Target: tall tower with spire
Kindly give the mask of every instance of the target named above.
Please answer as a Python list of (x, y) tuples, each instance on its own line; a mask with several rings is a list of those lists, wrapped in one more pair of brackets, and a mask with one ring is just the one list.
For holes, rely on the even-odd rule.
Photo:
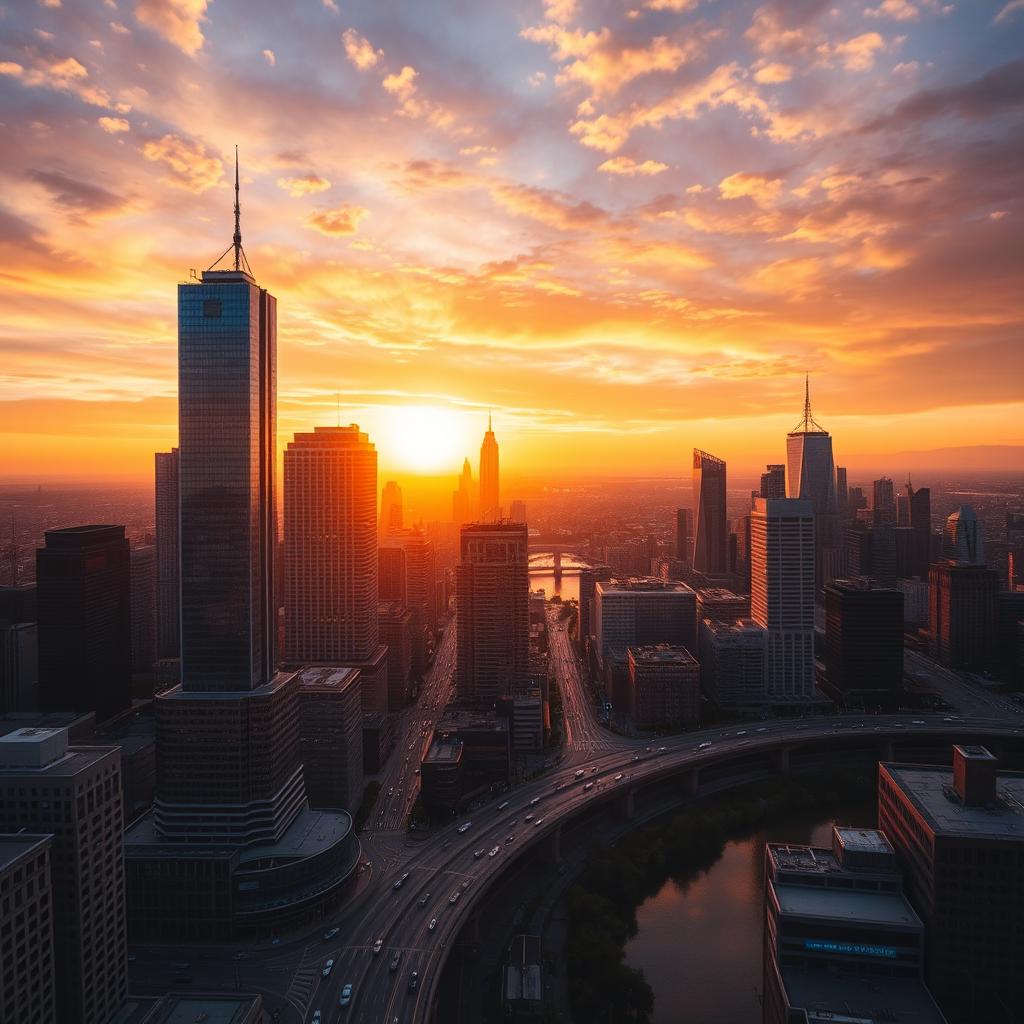
[(831, 436), (812, 416), (808, 374), (805, 378), (805, 399), (802, 419), (787, 436), (786, 498), (810, 500), (814, 515), (816, 565), (815, 578), (819, 587), (833, 578), (840, 538), (836, 481)]
[(484, 522), (494, 522), (501, 518), (499, 482), (499, 447), (492, 429), (491, 413), (488, 417), (488, 426), (481, 446), (479, 480), (480, 478), (480, 519)]

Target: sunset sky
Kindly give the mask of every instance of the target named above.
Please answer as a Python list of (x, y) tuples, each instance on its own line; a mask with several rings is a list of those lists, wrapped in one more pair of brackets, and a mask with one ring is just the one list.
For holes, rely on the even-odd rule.
[(833, 433), (839, 463), (878, 453), (963, 445), (1024, 443), (1024, 207), (1024, 0), (868, 0), (864, 2), (688, 0), (296, 0), (19, 0), (0, 9), (0, 479), (149, 477), (153, 452), (176, 443), (176, 283), (215, 260), (230, 242), (234, 144), (241, 149), (244, 247), (259, 282), (279, 298), (279, 440), (323, 422), (358, 422), (379, 446), (383, 470), (458, 473), (464, 454), (476, 461), (489, 407), (509, 473), (689, 473), (689, 449), (697, 444), (744, 468), (782, 459), (785, 433), (800, 418), (804, 371), (811, 373), (815, 416)]

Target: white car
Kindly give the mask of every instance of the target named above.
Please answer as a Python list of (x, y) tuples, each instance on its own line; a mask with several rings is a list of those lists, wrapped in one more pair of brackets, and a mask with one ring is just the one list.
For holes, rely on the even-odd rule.
[(322, 970), (322, 976), (326, 978), (330, 975), (333, 969), (334, 965), (334, 959), (328, 959), (325, 963)]
[(437, 918), (432, 918), (428, 926), (428, 931), (432, 932), (436, 929), (437, 923)]
[(534, 827), (538, 827), (543, 823), (544, 819), (542, 818), (538, 818), (534, 823)]
[(531, 813), (527, 813), (524, 817), (524, 820), (528, 822), (532, 820), (534, 816), (531, 811)]
[(488, 856), (493, 859), (499, 852), (500, 848), (499, 846), (495, 846), (489, 851)]
[(698, 750), (702, 750), (710, 748), (713, 744), (709, 741), (704, 741), (698, 745)]
[(540, 801), (540, 797), (535, 797), (529, 802), (529, 806), (536, 806)]
[(342, 1007), (346, 1007), (350, 1004), (353, 990), (353, 986), (351, 983), (347, 983), (342, 989), (339, 1001), (339, 1005)]
[(469, 830), (472, 826), (472, 821), (467, 821), (459, 826), (457, 830), (458, 834), (463, 834)]
[(624, 776), (622, 773), (618, 773), (614, 778), (614, 781), (619, 781), (623, 780)]
[(383, 938), (378, 938), (374, 943), (372, 949), (373, 956), (379, 955), (382, 949), (383, 945)]
[(321, 1024), (322, 1020), (322, 1015), (319, 1009), (314, 1012), (311, 1024)]
[(591, 782), (587, 782), (583, 787), (584, 791), (588, 791), (592, 789), (595, 783)]
[(479, 849), (473, 852), (474, 859), (480, 859), (483, 855), (485, 851), (483, 849)]

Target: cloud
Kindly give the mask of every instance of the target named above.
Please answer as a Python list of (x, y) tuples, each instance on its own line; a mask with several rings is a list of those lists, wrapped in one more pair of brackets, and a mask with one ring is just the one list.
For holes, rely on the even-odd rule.
[(139, 22), (154, 30), (166, 40), (189, 55), (194, 55), (202, 48), (204, 41), (201, 24), (205, 17), (208, 0), (135, 0), (135, 16)]
[(758, 173), (737, 172), (721, 180), (718, 187), (720, 195), (725, 199), (748, 197), (761, 206), (770, 206), (777, 200), (783, 185), (781, 179), (768, 177)]
[(650, 10), (659, 11), (671, 11), (677, 13), (681, 13), (695, 8), (698, 4), (700, 0), (646, 0), (644, 7)]
[(667, 164), (648, 159), (638, 163), (630, 157), (615, 157), (605, 161), (599, 166), (598, 170), (617, 175), (630, 176), (652, 176), (669, 169)]
[(345, 203), (339, 207), (331, 209), (319, 209), (310, 213), (304, 221), (305, 226), (329, 237), (339, 237), (355, 234), (361, 221), (368, 215), (369, 211), (364, 208), (353, 204)]
[(124, 198), (97, 186), (71, 178), (59, 172), (32, 169), (28, 173), (28, 177), (46, 189), (58, 204), (68, 210), (83, 214), (101, 214), (111, 212), (123, 206), (125, 202)]
[(353, 65), (361, 71), (365, 71), (373, 67), (379, 62), (380, 51), (375, 50), (370, 41), (352, 28), (347, 28), (341, 36), (347, 57)]
[(398, 74), (389, 74), (382, 80), (382, 87), (400, 100), (404, 101), (412, 97), (416, 90), (415, 80), (419, 72), (411, 66), (405, 65)]
[(918, 8), (907, 0), (884, 0), (876, 8), (865, 8), (864, 13), (868, 18), (885, 19), (900, 21), (908, 21), (917, 19), (919, 15)]
[(751, 23), (744, 36), (758, 53), (765, 54), (783, 53), (794, 55), (805, 52), (819, 43), (823, 34), (813, 20), (824, 5), (820, 3), (790, 2), (783, 1), (764, 4), (755, 10)]
[(286, 191), (293, 197), (300, 197), (325, 191), (331, 187), (330, 181), (312, 172), (292, 177), (282, 177), (277, 179), (278, 186)]
[(276, 65), (276, 56), (273, 50), (269, 49), (264, 49), (261, 54), (272, 68)]
[(886, 40), (878, 32), (867, 32), (836, 44), (823, 43), (816, 50), (826, 65), (834, 60), (838, 60), (847, 71), (863, 71), (872, 69), (876, 54), (886, 48)]
[(340, 12), (339, 7), (336, 0), (322, 0), (324, 8), (335, 14), (339, 14)]
[(524, 216), (561, 230), (572, 230), (591, 227), (608, 219), (606, 212), (586, 201), (575, 202), (560, 193), (528, 186), (508, 184), (498, 184), (492, 190), (493, 197), (510, 212)]
[(758, 68), (754, 76), (755, 80), (759, 83), (764, 84), (777, 84), (789, 81), (792, 77), (792, 69), (787, 65), (779, 63), (767, 63)]
[(200, 193), (216, 185), (224, 174), (221, 160), (216, 156), (208, 155), (204, 144), (171, 134), (167, 134), (159, 139), (146, 142), (142, 151), (146, 159), (164, 164), (172, 173), (164, 180), (173, 185), (196, 193)]
[(1009, 0), (1000, 10), (994, 18), (994, 23), (1001, 24), (1010, 19), (1017, 11), (1024, 10), (1024, 0)]
[(112, 134), (124, 133), (130, 131), (130, 124), (127, 119), (107, 116), (98, 118), (98, 123), (105, 133)]

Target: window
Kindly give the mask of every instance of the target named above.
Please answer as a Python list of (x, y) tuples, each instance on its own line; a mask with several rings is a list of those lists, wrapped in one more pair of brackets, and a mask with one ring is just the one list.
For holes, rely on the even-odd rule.
[(222, 314), (222, 305), (220, 299), (205, 299), (203, 302), (203, 314), (204, 318), (220, 318)]

